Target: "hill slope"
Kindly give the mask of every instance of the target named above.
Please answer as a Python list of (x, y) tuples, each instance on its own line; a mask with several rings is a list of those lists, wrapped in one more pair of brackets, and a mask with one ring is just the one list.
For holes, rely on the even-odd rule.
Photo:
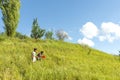
[[(2, 41), (0, 41), (0, 80), (120, 80), (120, 64), (118, 59), (111, 55), (101, 52), (97, 50), (91, 49), (85, 46), (81, 46), (77, 44), (73, 44), (64, 42), (56, 41), (52, 41), (48, 40), (44, 41), (27, 40), (13, 39), (6, 39)], [(45, 51), (46, 59), (32, 63), (31, 58), (31, 53), (34, 47), (38, 48), (39, 51), (43, 50)], [(91, 51), (89, 54), (89, 50), (91, 50)]]

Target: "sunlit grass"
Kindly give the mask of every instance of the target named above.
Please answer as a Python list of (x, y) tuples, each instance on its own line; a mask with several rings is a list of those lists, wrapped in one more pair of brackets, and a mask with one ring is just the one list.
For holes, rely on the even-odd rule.
[[(0, 38), (0, 80), (120, 80), (120, 67), (119, 58), (117, 58), (113, 56), (99, 51), (94, 49), (92, 49), (86, 46), (81, 46), (77, 44), (68, 43), (59, 41), (43, 40), (25, 39), (26, 40), (14, 39), (16, 38), (10, 39), (12, 38), (6, 39), (2, 38), (1, 40)], [(41, 50), (45, 51), (46, 59), (32, 63), (31, 57), (31, 53), (34, 47), (38, 48), (38, 51), (42, 51)], [(89, 49), (91, 49), (91, 50), (90, 54), (88, 54)]]

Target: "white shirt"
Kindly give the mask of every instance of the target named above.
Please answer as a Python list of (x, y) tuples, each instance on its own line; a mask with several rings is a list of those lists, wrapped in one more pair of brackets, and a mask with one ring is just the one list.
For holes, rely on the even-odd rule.
[(32, 61), (35, 62), (36, 60), (36, 52), (33, 51), (32, 54)]

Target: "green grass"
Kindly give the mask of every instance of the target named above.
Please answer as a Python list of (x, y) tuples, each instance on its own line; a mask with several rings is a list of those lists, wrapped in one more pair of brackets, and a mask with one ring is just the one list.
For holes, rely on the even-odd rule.
[[(39, 40), (27, 39), (23, 40), (17, 39), (8, 39), (0, 38), (0, 80), (120, 80), (120, 65), (119, 58), (94, 49), (90, 48), (86, 46), (81, 46), (81, 45), (64, 42), (59, 41), (43, 40)], [(45, 51), (46, 59), (33, 63), (31, 59), (31, 53), (34, 47), (38, 48), (38, 51), (42, 51), (41, 50)], [(91, 49), (91, 52), (88, 56), (89, 49)]]

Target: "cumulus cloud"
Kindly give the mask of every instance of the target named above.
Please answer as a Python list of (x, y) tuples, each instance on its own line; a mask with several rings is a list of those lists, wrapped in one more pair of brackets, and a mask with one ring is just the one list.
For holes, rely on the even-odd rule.
[(110, 42), (112, 42), (117, 38), (114, 36), (112, 36), (108, 34), (108, 35), (99, 36), (99, 40), (101, 41), (105, 41), (106, 40)]
[(80, 31), (84, 36), (85, 37), (89, 39), (93, 39), (92, 38), (97, 36), (99, 31), (95, 24), (91, 23), (93, 22), (88, 22), (84, 25), (83, 26), (81, 30), (80, 28)]
[(120, 25), (110, 22), (106, 23), (102, 23), (101, 25), (101, 29), (102, 33), (99, 37), (100, 42), (101, 41), (105, 41), (106, 40), (110, 42), (114, 42), (112, 41), (116, 40), (120, 38)]
[(94, 46), (94, 42), (92, 40), (85, 38), (81, 39), (80, 40), (79, 38), (78, 43), (81, 44), (87, 45), (91, 47)]
[(94, 37), (95, 38), (99, 38), (97, 39), (102, 42), (102, 41), (106, 41), (110, 42), (110, 43), (115, 41), (116, 40), (120, 39), (120, 25), (118, 24), (116, 24), (112, 22), (103, 22), (98, 30), (97, 26), (93, 23), (91, 22), (88, 22), (84, 25), (83, 26), (80, 30), (81, 34), (82, 33), (84, 37), (83, 39), (79, 39), (78, 42), (80, 44), (84, 44), (92, 47), (93, 46), (96, 44), (93, 42)]

